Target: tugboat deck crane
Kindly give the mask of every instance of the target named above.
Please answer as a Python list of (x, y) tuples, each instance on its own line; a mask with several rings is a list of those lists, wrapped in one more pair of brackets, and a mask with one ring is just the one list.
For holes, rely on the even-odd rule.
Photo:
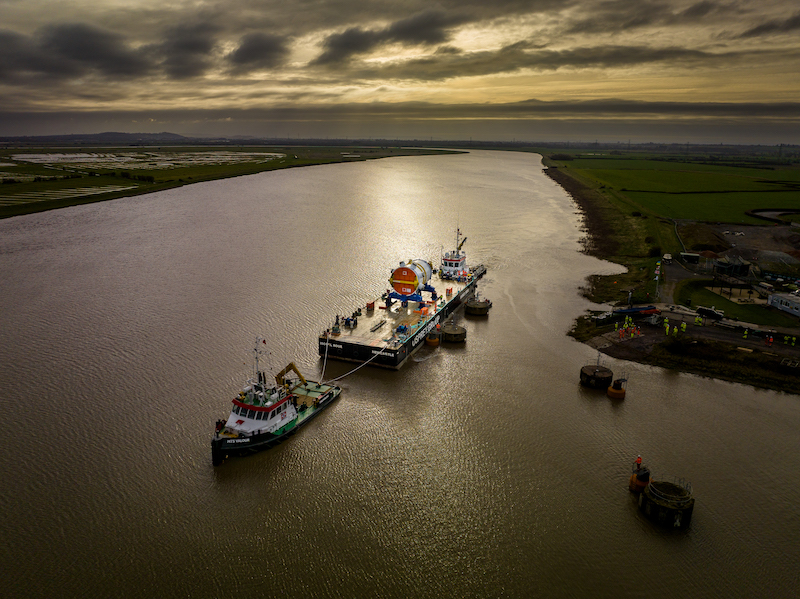
[(294, 371), (305, 386), (308, 383), (297, 367), (292, 362), (277, 374), (275, 376), (276, 383), (280, 386), (284, 386), (286, 383), (284, 376), (289, 372)]

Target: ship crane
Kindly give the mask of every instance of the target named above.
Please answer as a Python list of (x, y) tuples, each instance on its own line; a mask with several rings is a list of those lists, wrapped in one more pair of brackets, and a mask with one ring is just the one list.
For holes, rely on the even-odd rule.
[(292, 362), (275, 376), (276, 383), (280, 386), (284, 386), (284, 384), (287, 388), (290, 386), (284, 377), (291, 371), (295, 372), (304, 385), (307, 385), (307, 381), (296, 366)]

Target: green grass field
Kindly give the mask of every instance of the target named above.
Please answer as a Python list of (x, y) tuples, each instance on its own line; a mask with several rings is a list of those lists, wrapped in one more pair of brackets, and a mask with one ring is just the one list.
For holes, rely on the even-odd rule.
[(555, 161), (557, 164), (589, 185), (621, 200), (629, 208), (655, 217), (731, 223), (764, 224), (762, 220), (748, 216), (745, 211), (762, 208), (800, 209), (800, 169), (795, 165), (752, 166), (748, 167), (713, 164), (695, 160), (667, 160), (650, 157), (631, 158), (627, 157), (608, 157), (576, 158), (572, 160)]
[(639, 192), (622, 192), (644, 212), (648, 212), (668, 218), (727, 223), (765, 225), (766, 221), (747, 215), (745, 211), (760, 208), (800, 209), (800, 191), (771, 193), (763, 192), (697, 193), (672, 194)]
[[(635, 301), (650, 302), (654, 292), (653, 283), (655, 259), (665, 253), (676, 255), (686, 248), (720, 249), (719, 236), (703, 222), (766, 225), (767, 221), (746, 215), (747, 210), (771, 208), (800, 209), (800, 166), (794, 158), (779, 162), (776, 155), (759, 155), (757, 147), (751, 155), (738, 154), (727, 157), (697, 157), (589, 150), (573, 150), (571, 154), (552, 150), (541, 150), (546, 167), (555, 166), (562, 175), (579, 183), (571, 192), (592, 209), (586, 226), (594, 238), (603, 241), (593, 254), (628, 267), (628, 272), (614, 277), (591, 277), (586, 294), (595, 301), (619, 302), (628, 290), (633, 290)], [(672, 219), (698, 222), (676, 224)]]
[(704, 192), (761, 191), (787, 190), (783, 184), (736, 172), (711, 172), (691, 170), (620, 169), (607, 170), (601, 169), (592, 169), (592, 176), (602, 183), (619, 190), (671, 193)]

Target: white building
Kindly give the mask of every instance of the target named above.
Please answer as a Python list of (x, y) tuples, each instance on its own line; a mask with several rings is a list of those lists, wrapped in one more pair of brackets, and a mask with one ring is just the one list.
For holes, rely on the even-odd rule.
[(768, 296), (768, 305), (773, 306), (796, 316), (800, 317), (800, 296), (794, 294), (784, 293), (776, 293)]

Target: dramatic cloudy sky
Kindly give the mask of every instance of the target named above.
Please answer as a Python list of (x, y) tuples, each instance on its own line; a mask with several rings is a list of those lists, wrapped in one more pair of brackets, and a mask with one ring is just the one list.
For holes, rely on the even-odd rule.
[(462, 139), (674, 141), (800, 143), (800, 3), (793, 0), (101, 0), (0, 0), (0, 136), (110, 131), (149, 132), (168, 131), (192, 135), (230, 135)]

